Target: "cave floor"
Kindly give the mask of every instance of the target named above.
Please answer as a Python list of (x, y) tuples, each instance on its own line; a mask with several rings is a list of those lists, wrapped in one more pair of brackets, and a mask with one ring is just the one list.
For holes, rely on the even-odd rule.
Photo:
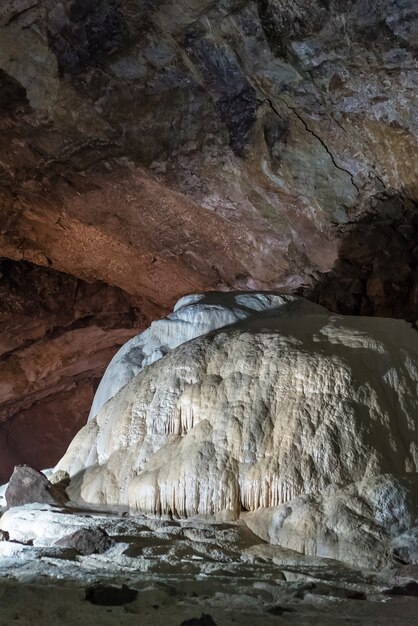
[[(243, 524), (211, 523), (204, 520), (179, 520), (147, 518), (142, 516), (129, 517), (90, 512), (69, 512), (45, 506), (33, 505), (14, 510), (11, 528), (15, 528), (16, 541), (0, 541), (0, 624), (49, 625), (128, 624), (181, 626), (182, 622), (208, 613), (217, 626), (287, 623), (300, 626), (316, 624), (327, 626), (342, 624), (392, 625), (417, 624), (418, 597), (412, 597), (418, 588), (399, 570), (367, 571), (359, 570), (329, 559), (307, 556), (264, 543)], [(77, 528), (98, 527), (105, 530), (113, 539), (113, 545), (103, 553), (81, 556), (67, 547), (53, 545), (55, 541)], [(120, 606), (104, 606), (93, 604), (85, 599), (85, 586), (98, 581), (119, 586), (125, 584), (139, 592), (135, 600)], [(34, 546), (21, 543), (33, 540)]]

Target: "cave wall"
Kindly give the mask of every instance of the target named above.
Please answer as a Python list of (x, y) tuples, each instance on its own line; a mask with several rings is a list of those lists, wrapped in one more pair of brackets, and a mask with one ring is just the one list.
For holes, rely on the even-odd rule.
[[(68, 427), (76, 431), (107, 361), (122, 342), (163, 312), (182, 294), (211, 289), (275, 289), (303, 293), (336, 311), (417, 319), (416, 224), (416, 80), (417, 10), (413, 0), (179, 0), (7, 0), (0, 5), (0, 256), (2, 260), (2, 379), (0, 397), (0, 435), (9, 456), (6, 466), (26, 459), (37, 466), (35, 448), (47, 455)], [(22, 423), (36, 434), (43, 419), (55, 424), (54, 443), (27, 445)]]
[(107, 364), (120, 345), (144, 328), (150, 322), (149, 311), (143, 310), (141, 299), (99, 281), (88, 283), (72, 276), (23, 261), (3, 260), (0, 264), (0, 445), (2, 453), (0, 457), (0, 481), (6, 479), (16, 463), (26, 462), (40, 469), (55, 463), (80, 427), (85, 423), (95, 389)]
[(302, 294), (332, 311), (349, 315), (360, 315), (399, 318), (405, 319), (416, 325), (418, 318), (418, 214), (416, 204), (396, 193), (383, 193), (377, 195), (371, 209), (355, 221), (345, 226), (341, 233), (337, 259), (331, 271), (323, 274), (319, 274), (313, 288), (301, 289)]

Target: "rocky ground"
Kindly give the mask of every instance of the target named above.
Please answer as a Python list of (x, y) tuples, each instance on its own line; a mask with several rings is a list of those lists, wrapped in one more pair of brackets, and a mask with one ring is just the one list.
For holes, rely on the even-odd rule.
[[(13, 522), (9, 535), (22, 541), (0, 541), (0, 625), (15, 623), (28, 625), (63, 624), (73, 625), (114, 624), (174, 625), (193, 624), (226, 626), (235, 623), (244, 625), (285, 623), (299, 626), (317, 624), (328, 626), (352, 624), (383, 625), (414, 625), (418, 609), (418, 571), (416, 566), (405, 566), (383, 571), (362, 571), (329, 559), (310, 557), (264, 543), (243, 524), (211, 523), (201, 519), (186, 520), (158, 519), (140, 516), (130, 517), (122, 512), (107, 514), (94, 510), (68, 512), (46, 505), (28, 505), (13, 509)], [(75, 529), (84, 533), (87, 529), (98, 529), (110, 537), (108, 548), (92, 543), (74, 544), (67, 538)], [(118, 602), (108, 589), (101, 592), (91, 585), (99, 581), (106, 586), (127, 586), (139, 593), (119, 606), (96, 604), (92, 602)], [(209, 614), (213, 621), (189, 621)]]

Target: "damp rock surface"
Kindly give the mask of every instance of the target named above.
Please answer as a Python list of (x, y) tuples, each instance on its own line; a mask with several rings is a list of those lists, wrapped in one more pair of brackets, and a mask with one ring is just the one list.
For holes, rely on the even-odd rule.
[(97, 383), (110, 359), (124, 342), (166, 313), (180, 296), (197, 291), (242, 289), (299, 291), (338, 313), (418, 319), (418, 296), (416, 196), (417, 183), (416, 56), (417, 12), (414, 0), (349, 1), (333, 0), (148, 0), (54, 1), (4, 0), (0, 8), (0, 310), (0, 395), (0, 483), (9, 478), (15, 464), (28, 463), (38, 469), (55, 464), (86, 419)]
[(112, 542), (107, 533), (100, 528), (82, 528), (57, 540), (54, 545), (72, 548), (81, 554), (85, 555), (105, 552), (110, 547)]

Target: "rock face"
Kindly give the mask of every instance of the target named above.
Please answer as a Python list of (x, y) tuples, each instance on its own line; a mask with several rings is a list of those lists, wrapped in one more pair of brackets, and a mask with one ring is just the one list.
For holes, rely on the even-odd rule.
[(293, 288), (312, 282), (312, 276), (330, 269), (338, 256), (338, 233), (334, 230), (365, 214), (382, 219), (388, 204), (395, 202), (399, 214), (415, 200), (416, 172), (414, 154), (416, 146), (414, 108), (415, 82), (416, 8), (413, 0), (343, 1), (245, 0), (159, 1), (135, 3), (130, 0), (105, 0), (86, 4), (80, 0), (42, 1), (12, 0), (3, 3), (0, 12), (1, 145), (2, 255), (15, 259), (23, 258), (88, 280), (97, 279), (165, 305), (191, 290), (220, 287), (251, 288)]
[(68, 499), (64, 490), (57, 485), (51, 484), (45, 476), (41, 473), (28, 466), (16, 466), (5, 492), (5, 499), (8, 508), (18, 507), (26, 504), (37, 503), (42, 503), (54, 505), (63, 505)]
[(385, 317), (400, 317), (416, 322), (418, 315), (418, 289), (417, 285), (418, 267), (418, 223), (416, 208), (412, 205), (408, 207), (394, 197), (377, 203), (375, 215), (369, 214), (346, 227), (340, 243), (339, 258), (332, 271), (321, 276), (313, 289), (304, 290), (304, 295), (331, 310), (350, 315), (375, 315)]
[[(238, 323), (184, 343), (141, 371), (108, 401), (78, 434), (55, 470), (68, 472), (71, 478), (69, 492), (76, 501), (112, 506), (125, 505), (138, 512), (181, 516), (218, 515), (239, 518), (241, 510), (266, 511), (275, 530), (260, 533), (282, 544), (282, 531), (290, 547), (302, 546), (306, 526), (306, 545), (310, 545), (310, 527), (315, 534), (315, 550), (348, 561), (350, 551), (338, 542), (345, 529), (340, 511), (352, 507), (351, 525), (355, 530), (359, 515), (367, 519), (379, 549), (376, 564), (395, 535), (413, 529), (418, 523), (416, 505), (416, 475), (418, 466), (417, 385), (418, 338), (415, 330), (403, 321), (332, 315), (301, 300), (269, 295), (227, 294), (227, 306), (235, 297), (244, 309), (247, 296), (253, 303), (266, 297), (271, 306), (256, 308)], [(205, 310), (197, 304), (193, 310), (200, 328)], [(151, 338), (149, 347), (155, 349), (155, 335), (143, 333), (143, 353), (147, 353), (145, 337)], [(291, 530), (276, 523), (287, 516)], [(401, 477), (397, 480), (379, 478), (383, 473)], [(356, 541), (356, 536), (347, 532), (346, 542)], [(218, 294), (218, 307), (222, 308), (222, 296)], [(396, 530), (395, 518), (401, 519)]]
[(115, 350), (148, 322), (155, 307), (118, 289), (101, 282), (88, 283), (65, 274), (24, 262), (15, 262), (3, 260), (0, 265), (0, 444), (2, 451), (0, 462), (0, 483), (8, 478), (15, 465), (25, 462), (39, 469), (55, 464), (65, 450), (72, 438), (85, 422), (98, 381)]
[[(414, 115), (416, 84), (416, 8), (413, 0), (186, 0), (99, 0), (93, 3), (82, 0), (3, 0), (0, 11), (0, 257), (17, 268), (30, 267), (23, 284), (25, 298), (37, 276), (47, 277), (45, 291), (60, 303), (56, 311), (35, 313), (50, 328), (63, 328), (63, 311), (68, 311), (65, 327), (81, 320), (68, 298), (75, 284), (99, 289), (81, 317), (87, 325), (60, 336), (43, 335), (40, 326), (9, 309), (6, 320), (9, 326), (6, 368), (13, 366), (21, 391), (3, 392), (5, 406), (1, 408), (0, 445), (8, 451), (1, 461), (0, 476), (6, 478), (15, 463), (26, 462), (39, 467), (38, 449), (48, 465), (56, 460), (52, 449), (69, 440), (87, 416), (96, 381), (118, 347), (145, 325), (129, 315), (139, 309), (147, 322), (160, 316), (183, 294), (211, 289), (301, 289), (311, 298), (340, 313), (418, 318), (416, 226), (416, 119)], [(21, 372), (23, 362), (43, 362), (35, 375)], [(105, 337), (97, 303), (101, 311), (111, 311)], [(14, 285), (5, 280), (5, 296), (14, 294)], [(78, 366), (55, 367), (74, 358)], [(36, 434), (51, 432), (44, 444)], [(123, 322), (114, 312), (123, 310)]]
[(359, 567), (382, 567), (392, 558), (408, 563), (418, 563), (417, 541), (418, 537), (418, 475), (414, 473), (403, 476), (384, 475), (340, 488), (331, 488), (318, 495), (304, 495), (278, 507), (258, 510), (245, 516), (246, 523), (254, 532), (270, 543), (277, 544), (307, 554), (334, 558), (352, 563)]
[[(210, 614), (217, 625), (238, 623), (242, 626), (275, 626), (281, 621), (306, 626), (316, 623), (326, 626), (347, 626), (347, 618), (369, 626), (416, 626), (417, 602), (417, 590), (418, 565), (379, 569), (374, 572), (351, 567), (331, 559), (309, 556), (266, 543), (251, 532), (245, 524), (210, 523), (206, 520), (165, 520), (141, 516), (121, 517), (79, 510), (71, 513), (45, 505), (28, 505), (9, 510), (0, 520), (0, 526), (10, 531), (10, 541), (0, 541), (0, 594), (2, 602), (2, 619), (5, 624), (26, 623), (36, 626), (51, 623), (51, 616), (63, 626), (97, 623), (98, 608), (83, 600), (82, 588), (86, 586), (93, 599), (106, 603), (117, 598), (116, 589), (127, 582), (138, 598), (115, 618), (116, 611), (101, 610), (100, 625), (108, 626), (146, 622), (147, 626), (207, 622)], [(102, 527), (115, 541), (105, 553), (78, 556), (74, 550), (52, 544), (69, 526), (81, 528)]]
[(82, 528), (57, 540), (54, 545), (75, 549), (78, 553), (84, 555), (104, 553), (112, 545), (112, 541), (107, 534), (107, 533), (99, 528)]

